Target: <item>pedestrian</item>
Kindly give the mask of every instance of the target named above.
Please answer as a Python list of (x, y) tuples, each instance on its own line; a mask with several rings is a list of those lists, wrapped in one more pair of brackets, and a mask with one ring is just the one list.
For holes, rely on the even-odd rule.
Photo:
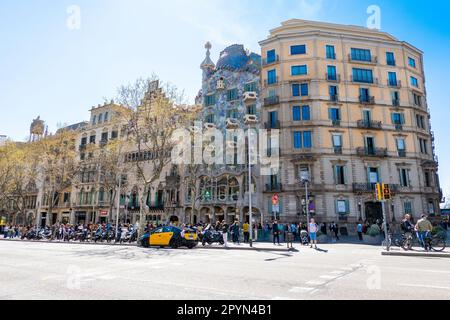
[(362, 223), (358, 223), (357, 228), (357, 230), (359, 241), (363, 241), (363, 227)]
[(228, 235), (229, 227), (225, 220), (224, 220), (221, 225), (219, 222), (219, 226), (221, 226), (221, 230), (222, 232), (224, 244), (225, 248), (228, 248)]
[(250, 237), (249, 229), (250, 227), (248, 222), (246, 221), (243, 225), (244, 242), (245, 243), (249, 243), (249, 235)]
[(335, 236), (335, 240), (338, 241), (339, 241), (339, 229), (337, 224), (333, 221), (330, 226), (330, 230)]
[(235, 220), (230, 229), (231, 230), (232, 240), (234, 244), (241, 244), (239, 243), (240, 233), (240, 228), (238, 220)]
[(280, 239), (279, 235), (280, 233), (279, 226), (277, 220), (275, 220), (272, 226), (273, 239), (273, 243), (275, 246), (276, 242), (280, 245)]
[(294, 234), (292, 229), (292, 225), (291, 224), (287, 224), (286, 227), (286, 238), (287, 248), (289, 249), (293, 249)]
[(418, 237), (421, 244), (424, 247), (425, 251), (429, 251), (428, 245), (426, 239), (427, 241), (427, 237), (432, 233), (433, 227), (430, 221), (428, 219), (426, 214), (422, 215), (420, 220), (416, 224), (415, 228), (418, 232)]
[(313, 217), (310, 221), (309, 226), (309, 233), (311, 248), (313, 248), (313, 244), (316, 250), (317, 248), (317, 233), (319, 229), (319, 228)]

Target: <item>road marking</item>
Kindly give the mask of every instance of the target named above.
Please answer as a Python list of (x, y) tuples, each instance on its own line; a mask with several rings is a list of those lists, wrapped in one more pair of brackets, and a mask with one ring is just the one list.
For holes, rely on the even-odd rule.
[(327, 282), (321, 281), (310, 281), (306, 282), (307, 285), (316, 286), (320, 286), (325, 284)]
[(338, 270), (330, 272), (330, 274), (341, 275), (345, 272), (343, 271)]
[(320, 276), (319, 278), (328, 280), (332, 280), (337, 278), (337, 276), (325, 275)]
[(429, 285), (423, 285), (405, 284), (397, 284), (400, 286), (409, 287), (424, 288), (431, 289), (435, 289), (450, 290), (450, 287), (435, 286)]
[(294, 287), (290, 289), (289, 292), (294, 293), (307, 293), (315, 290), (315, 288), (305, 287)]

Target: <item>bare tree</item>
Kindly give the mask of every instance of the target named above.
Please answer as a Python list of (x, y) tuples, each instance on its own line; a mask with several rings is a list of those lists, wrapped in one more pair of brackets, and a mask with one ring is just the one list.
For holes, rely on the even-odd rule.
[(173, 147), (173, 134), (178, 128), (187, 126), (192, 119), (192, 108), (185, 103), (184, 96), (176, 87), (170, 84), (161, 84), (156, 75), (148, 79), (139, 79), (133, 84), (119, 88), (117, 102), (126, 107), (126, 111), (121, 114), (127, 126), (128, 133), (135, 147), (138, 156), (133, 163), (137, 179), (140, 184), (139, 193), (140, 210), (139, 215), (139, 234), (142, 234), (145, 226), (146, 202), (146, 195), (154, 183), (161, 179), (163, 171), (169, 164), (171, 160), (171, 151)]

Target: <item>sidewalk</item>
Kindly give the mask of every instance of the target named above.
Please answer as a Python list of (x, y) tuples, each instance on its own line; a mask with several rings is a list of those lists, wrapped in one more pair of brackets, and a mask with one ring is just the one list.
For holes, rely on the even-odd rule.
[(449, 248), (448, 248), (442, 252), (427, 252), (422, 249), (417, 247), (410, 251), (405, 251), (401, 249), (396, 247), (392, 247), (388, 252), (385, 248), (382, 252), (383, 257), (384, 256), (393, 256), (414, 257), (421, 257), (442, 258), (450, 258), (450, 253)]
[(231, 243), (228, 243), (228, 247), (226, 249), (224, 246), (216, 244), (203, 246), (200, 242), (196, 249), (208, 250), (232, 250), (255, 251), (261, 251), (284, 252), (298, 252), (296, 248), (289, 250), (286, 244), (278, 245), (273, 245), (273, 243), (265, 242), (254, 242), (251, 248), (248, 243), (241, 243), (240, 245)]

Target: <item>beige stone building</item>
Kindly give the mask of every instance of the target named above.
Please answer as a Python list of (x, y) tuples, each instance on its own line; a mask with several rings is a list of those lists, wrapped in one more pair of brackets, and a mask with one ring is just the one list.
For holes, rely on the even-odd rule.
[(266, 178), (266, 204), (274, 193), (279, 193), (282, 203), (280, 218), (284, 221), (297, 220), (303, 216), (306, 205), (304, 188), (299, 181), (300, 171), (309, 171), (311, 179), (311, 196), (309, 208), (321, 222), (339, 221), (353, 227), (355, 222), (361, 220), (375, 220), (381, 218), (381, 205), (374, 201), (374, 186), (377, 182), (390, 184), (395, 196), (388, 208), (389, 221), (400, 221), (404, 213), (411, 213), (416, 218), (423, 213), (438, 215), (442, 196), (437, 175), (438, 163), (434, 153), (434, 138), (431, 128), (426, 93), (423, 53), (411, 44), (401, 41), (386, 33), (365, 28), (299, 20), (289, 20), (271, 31), (267, 39), (260, 42), (263, 57), (262, 80), (264, 104), (263, 119), (266, 128), (281, 129), (281, 148), (282, 166), (280, 175)]

